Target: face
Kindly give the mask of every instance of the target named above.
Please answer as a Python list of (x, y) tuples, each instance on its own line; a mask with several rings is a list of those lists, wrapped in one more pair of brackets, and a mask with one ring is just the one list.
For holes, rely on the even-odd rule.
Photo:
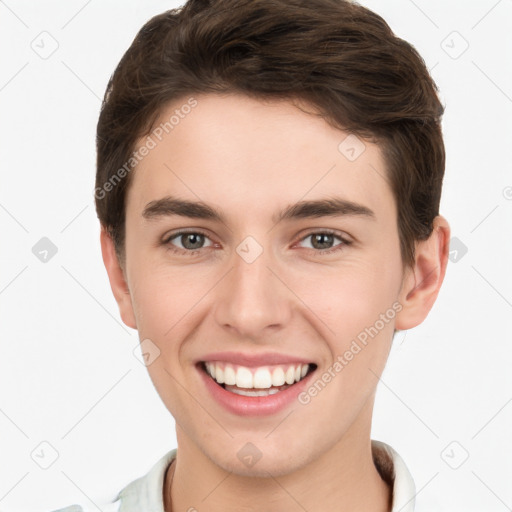
[(201, 95), (193, 108), (183, 109), (186, 99), (162, 111), (162, 122), (169, 120), (177, 108), (182, 114), (171, 131), (151, 135), (155, 144), (135, 168), (127, 198), (125, 279), (129, 295), (121, 310), (124, 321), (138, 329), (140, 337), (158, 355), (147, 368), (163, 402), (176, 420), (179, 444), (225, 469), (243, 475), (288, 474), (318, 460), (324, 454), (369, 436), (375, 390), (389, 352), (404, 280), (397, 227), (397, 211), (379, 147), (328, 125), (324, 120), (304, 112), (289, 101), (264, 102), (237, 95)]

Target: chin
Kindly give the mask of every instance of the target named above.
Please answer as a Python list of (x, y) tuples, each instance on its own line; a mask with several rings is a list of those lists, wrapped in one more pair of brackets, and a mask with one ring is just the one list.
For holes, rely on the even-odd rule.
[(258, 478), (281, 477), (292, 473), (301, 468), (298, 465), (287, 457), (285, 461), (281, 455), (281, 457), (263, 461), (263, 457), (251, 467), (241, 463), (238, 459), (234, 460), (233, 459), (222, 461), (225, 464), (217, 464), (226, 471), (230, 472), (238, 476), (254, 478)]
[(226, 456), (226, 451), (219, 453), (205, 453), (212, 462), (227, 472), (240, 476), (255, 478), (281, 477), (295, 472), (303, 468), (308, 462), (309, 457), (305, 457), (304, 448), (302, 444), (302, 453), (298, 454), (294, 457), (290, 457), (290, 453), (293, 452), (291, 448), (280, 449), (272, 448), (263, 448), (260, 452), (255, 445), (255, 444), (248, 443), (241, 449), (229, 456)]

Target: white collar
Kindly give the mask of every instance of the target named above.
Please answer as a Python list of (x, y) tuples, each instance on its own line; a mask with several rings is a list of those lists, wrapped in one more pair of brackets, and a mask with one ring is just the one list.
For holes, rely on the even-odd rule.
[(415, 506), (415, 497), (416, 493), (414, 481), (405, 463), (398, 453), (390, 446), (380, 441), (372, 440), (372, 450), (374, 461), (381, 475), (385, 481), (389, 481), (392, 486), (393, 490), (392, 512), (414, 512)]

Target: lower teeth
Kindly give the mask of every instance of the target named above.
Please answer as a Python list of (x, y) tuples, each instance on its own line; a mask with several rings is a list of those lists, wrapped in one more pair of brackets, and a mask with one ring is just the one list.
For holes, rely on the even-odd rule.
[(236, 386), (228, 386), (224, 385), (224, 389), (233, 393), (244, 396), (249, 396), (253, 397), (260, 396), (267, 396), (279, 393), (281, 391), (289, 387), (288, 385), (277, 387), (273, 387), (266, 389), (248, 389), (240, 388)]

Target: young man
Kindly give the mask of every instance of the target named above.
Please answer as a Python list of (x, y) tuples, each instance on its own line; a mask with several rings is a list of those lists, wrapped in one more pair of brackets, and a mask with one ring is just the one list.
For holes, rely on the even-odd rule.
[(379, 16), (352, 2), (341, 0), (189, 0), (183, 7), (154, 17), (142, 28), (110, 79), (98, 125), (96, 195), (104, 263), (124, 324), (138, 330), (150, 377), (176, 423), (177, 449), (163, 456), (150, 472), (121, 490), (111, 508), (123, 512), (345, 511), (401, 512), (414, 511), (414, 483), (402, 459), (389, 445), (369, 439), (376, 388), (396, 331), (417, 327), (431, 311), (445, 275), (450, 227), (439, 211), (445, 157), (440, 121), (443, 110), (423, 60), (409, 44), (397, 38)]

